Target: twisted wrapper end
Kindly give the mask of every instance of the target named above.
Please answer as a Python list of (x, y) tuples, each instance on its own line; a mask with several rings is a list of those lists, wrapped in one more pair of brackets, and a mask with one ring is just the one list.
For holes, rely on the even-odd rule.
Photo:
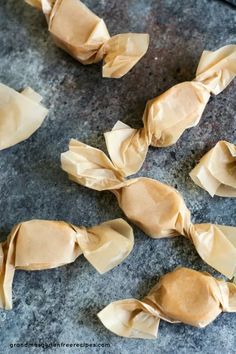
[(236, 146), (225, 141), (219, 141), (209, 152), (202, 157), (200, 161), (190, 173), (190, 176), (194, 182), (196, 184), (208, 192), (212, 197), (215, 195), (226, 197), (236, 197)]
[(159, 311), (155, 309), (151, 306), (143, 302), (139, 301), (135, 299), (129, 299), (117, 301), (112, 303), (107, 306), (101, 311), (97, 315), (100, 320), (107, 329), (116, 334), (123, 337), (136, 338), (151, 339), (155, 339), (157, 336), (160, 320)]
[(149, 45), (149, 34), (129, 33), (119, 34), (110, 38), (105, 22), (85, 6), (81, 1), (77, 0), (26, 0), (27, 3), (42, 10), (47, 18), (49, 30), (56, 44), (77, 60), (86, 65), (99, 62), (104, 59), (103, 72), (103, 77), (112, 78), (119, 78), (123, 76), (134, 67), (139, 60), (145, 55)]
[(104, 44), (105, 48), (104, 62), (103, 69), (103, 77), (110, 78), (120, 78), (122, 77), (133, 68), (146, 53), (149, 45), (149, 35), (140, 33), (126, 33), (122, 34), (119, 34), (112, 37)]
[(146, 297), (141, 301), (133, 299), (122, 300), (113, 302), (98, 313), (98, 317), (107, 329), (120, 336), (132, 338), (154, 339), (157, 335), (160, 319), (173, 323), (177, 323), (181, 322), (187, 324), (197, 327), (205, 327), (217, 318), (222, 311), (229, 312), (236, 312), (236, 285), (215, 279), (207, 273), (202, 273), (191, 269), (183, 268), (177, 268), (177, 269), (161, 277), (158, 283), (154, 286)]
[(197, 251), (200, 256), (205, 262), (224, 275), (230, 279), (232, 279), (236, 274), (236, 227), (227, 226), (210, 224), (196, 224), (191, 226), (189, 237), (192, 241)]
[(5, 242), (0, 244), (0, 307), (7, 309), (12, 309), (12, 286), (15, 269), (32, 270), (37, 270), (50, 269), (74, 262), (77, 257), (83, 254), (85, 257), (98, 272), (102, 274), (118, 265), (128, 256), (132, 249), (134, 240), (132, 228), (122, 219), (115, 219), (89, 229), (79, 228), (70, 224), (60, 221), (34, 220), (24, 222), (15, 226)]
[(215, 51), (204, 51), (200, 59), (196, 74), (196, 81), (201, 82), (212, 94), (216, 95), (222, 92), (230, 83), (234, 79), (236, 75), (236, 45), (227, 45)]
[(48, 112), (48, 111), (41, 103), (42, 97), (32, 89), (29, 87), (25, 88), (21, 93), (19, 93), (7, 86), (0, 83), (0, 150), (8, 148), (30, 137), (42, 124)]
[(221, 295), (220, 302), (221, 300), (222, 311), (225, 312), (236, 312), (236, 284), (230, 283), (232, 282), (227, 282), (220, 280), (215, 279), (216, 282), (219, 288)]
[(130, 225), (121, 218), (102, 223), (102, 224), (91, 228), (84, 232), (79, 231), (77, 235), (78, 244), (84, 256), (100, 274), (102, 274), (112, 269), (122, 262), (129, 255), (133, 248), (134, 242), (134, 238), (133, 231)]
[(15, 247), (14, 247), (16, 235), (21, 225), (16, 225), (11, 232), (11, 233), (6, 241), (0, 244), (2, 252), (2, 258), (0, 270), (0, 307), (8, 310), (12, 308), (12, 286), (15, 270), (15, 265), (14, 267), (15, 259)]
[(104, 135), (108, 152), (114, 166), (118, 169), (120, 174), (125, 176), (129, 176), (139, 171), (146, 157), (149, 145), (149, 141), (144, 129), (133, 129), (120, 121), (118, 121), (110, 132), (106, 132)]
[(121, 185), (124, 180), (123, 176), (119, 172), (106, 155), (100, 150), (87, 145), (80, 142), (72, 138), (69, 144), (69, 150), (61, 154), (61, 166), (63, 170), (69, 174), (69, 178), (74, 181), (89, 188), (91, 188), (99, 191), (106, 190), (110, 190), (116, 188)]

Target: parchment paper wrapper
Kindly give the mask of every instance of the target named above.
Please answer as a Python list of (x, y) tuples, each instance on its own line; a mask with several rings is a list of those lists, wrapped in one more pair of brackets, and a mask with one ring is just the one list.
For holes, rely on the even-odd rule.
[(62, 169), (69, 174), (69, 178), (78, 183), (87, 187), (100, 191), (105, 190), (109, 190), (114, 193), (117, 198), (120, 207), (128, 218), (141, 228), (146, 234), (153, 238), (172, 237), (182, 235), (186, 237), (192, 241), (198, 253), (203, 260), (211, 266), (229, 278), (232, 278), (236, 273), (236, 227), (208, 224), (192, 224), (189, 211), (180, 193), (175, 189), (167, 185), (152, 179), (142, 177), (134, 179), (126, 180), (121, 176), (103, 152), (76, 141), (77, 140), (71, 140), (69, 150), (61, 155)]
[(165, 147), (175, 144), (187, 128), (196, 126), (199, 122), (211, 94), (218, 95), (233, 80), (236, 74), (236, 45), (229, 45), (218, 49), (216, 52), (204, 51), (200, 59), (196, 74), (196, 78), (192, 81), (180, 83), (174, 86), (159, 96), (147, 102), (143, 118), (144, 127), (140, 129), (134, 129), (123, 123), (118, 121), (110, 132), (105, 133), (105, 138), (108, 152), (115, 167), (121, 175), (128, 176), (137, 172), (141, 167), (145, 159), (149, 145), (156, 147)]
[(236, 146), (226, 141), (220, 141), (206, 154), (205, 154), (195, 168), (190, 172), (190, 176), (195, 183), (199, 186), (207, 191), (212, 197), (216, 195), (224, 197), (236, 197)]
[(24, 0), (29, 4), (43, 11), (48, 21), (48, 29), (57, 45), (83, 64), (92, 64), (104, 60), (103, 71), (103, 77), (115, 78), (119, 78), (126, 74), (144, 55), (148, 49), (149, 41), (149, 34), (127, 33), (121, 34), (111, 37), (103, 20), (97, 16), (78, 0)]
[(181, 322), (187, 324), (197, 327), (204, 327), (216, 319), (221, 312), (236, 312), (236, 285), (222, 280), (218, 280), (214, 278), (209, 274), (185, 268), (180, 268), (161, 277), (160, 280), (143, 300), (130, 299), (117, 301), (113, 302), (97, 314), (99, 318), (105, 327), (114, 333), (120, 336), (132, 338), (155, 339), (157, 336), (160, 319), (173, 323), (177, 323)]
[(21, 223), (15, 226), (5, 242), (0, 243), (0, 308), (12, 309), (12, 286), (15, 269), (32, 270), (39, 270), (55, 268), (75, 261), (78, 256), (83, 255), (100, 274), (104, 273), (121, 263), (129, 254), (133, 247), (133, 232), (131, 227), (122, 219), (112, 220), (91, 228), (78, 227), (62, 221), (33, 220)]
[(48, 110), (40, 104), (42, 97), (29, 87), (25, 88), (21, 93), (19, 93), (7, 86), (0, 83), (0, 150), (10, 147), (30, 137), (42, 124), (48, 112)]

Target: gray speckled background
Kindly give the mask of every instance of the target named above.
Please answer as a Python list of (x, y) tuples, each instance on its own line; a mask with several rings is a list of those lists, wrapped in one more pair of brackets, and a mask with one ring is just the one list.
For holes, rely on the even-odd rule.
[[(141, 127), (141, 117), (147, 100), (154, 97), (178, 82), (192, 79), (201, 53), (203, 49), (215, 49), (223, 45), (236, 42), (236, 10), (220, 1), (208, 0), (100, 0), (87, 0), (86, 4), (105, 20), (112, 34), (128, 31), (148, 32), (151, 37), (150, 47), (147, 54), (132, 71), (120, 80), (101, 79), (101, 65), (83, 66), (55, 46), (48, 34), (44, 16), (20, 0), (0, 0), (0, 81), (18, 90), (29, 85), (41, 94), (50, 112), (41, 128), (29, 139), (9, 149), (0, 152), (0, 189), (1, 193), (0, 214), (0, 236), (3, 241), (14, 224), (24, 220), (35, 218), (66, 220), (78, 225), (88, 226), (110, 219), (123, 216), (112, 194), (108, 192), (101, 193), (84, 188), (69, 181), (66, 175), (60, 168), (60, 153), (66, 150), (69, 139), (73, 137), (100, 148), (104, 148), (103, 132), (111, 128), (119, 118), (134, 127)], [(97, 319), (96, 313), (111, 301), (128, 297), (142, 298), (161, 275), (180, 265), (208, 271), (215, 275), (219, 275), (202, 262), (189, 241), (181, 237), (167, 240), (152, 240), (135, 227), (135, 248), (125, 262), (103, 276), (99, 275), (82, 256), (73, 264), (49, 271), (33, 272), (17, 271), (14, 280), (14, 307), (12, 311), (0, 311), (0, 352), (20, 354), (21, 349), (10, 349), (10, 343), (30, 341), (36, 342), (73, 343), (110, 343), (110, 349), (56, 349), (47, 351), (58, 353), (164, 353), (221, 353), (223, 349), (227, 353), (236, 353), (236, 314), (223, 314), (205, 329), (197, 329), (182, 324), (174, 325), (161, 322), (158, 340), (131, 340), (120, 338), (107, 331)], [(222, 138), (235, 143), (236, 133), (236, 80), (221, 94), (211, 99), (198, 126), (185, 132), (176, 145), (163, 149), (150, 148), (145, 164), (139, 174), (159, 179), (176, 187), (183, 194), (195, 222), (212, 222), (232, 225), (236, 224), (235, 200), (210, 196), (191, 182), (188, 173), (202, 155)], [(43, 348), (23, 351), (39, 353), (43, 352)]]

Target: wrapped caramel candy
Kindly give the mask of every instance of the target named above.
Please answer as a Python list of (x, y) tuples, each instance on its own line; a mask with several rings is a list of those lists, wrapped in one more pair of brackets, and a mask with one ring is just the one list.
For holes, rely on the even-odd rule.
[(148, 49), (149, 41), (149, 34), (127, 33), (121, 34), (111, 37), (103, 20), (97, 16), (91, 11), (79, 0), (24, 0), (28, 3), (43, 11), (47, 19), (49, 31), (57, 45), (83, 64), (92, 64), (104, 60), (103, 73), (103, 77), (119, 78), (126, 74), (144, 55)]
[(0, 83), (0, 150), (10, 147), (30, 137), (42, 124), (48, 112), (48, 110), (40, 104), (42, 97), (29, 87), (25, 88), (21, 93), (19, 93), (7, 86)]
[(123, 123), (118, 121), (110, 132), (105, 133), (105, 138), (108, 152), (115, 169), (121, 176), (129, 176), (139, 171), (145, 159), (149, 145), (157, 147), (165, 147), (174, 144), (180, 137), (186, 129), (197, 125), (201, 118), (203, 112), (211, 94), (217, 95), (233, 80), (236, 74), (236, 45), (229, 45), (218, 49), (216, 52), (204, 51), (201, 57), (196, 73), (196, 77), (193, 81), (180, 83), (174, 86), (159, 96), (147, 102), (146, 108), (143, 117), (144, 128), (138, 129), (134, 129)]
[(80, 184), (99, 191), (105, 190), (109, 190), (114, 193), (117, 198), (120, 207), (128, 218), (141, 228), (146, 234), (153, 238), (172, 237), (182, 235), (191, 240), (200, 256), (205, 262), (229, 278), (232, 278), (236, 273), (236, 227), (208, 224), (192, 224), (189, 211), (180, 193), (175, 189), (167, 185), (152, 179), (142, 177), (125, 181), (123, 177), (103, 152), (76, 141), (72, 139), (69, 150), (61, 155), (62, 169), (68, 173), (70, 179)]
[(33, 220), (21, 223), (15, 226), (5, 242), (0, 243), (0, 308), (12, 309), (12, 286), (15, 269), (32, 270), (39, 270), (55, 268), (73, 262), (78, 256), (83, 255), (100, 274), (104, 273), (122, 262), (129, 254), (133, 247), (133, 232), (131, 227), (122, 219), (112, 220), (91, 228), (78, 227), (65, 222), (59, 221)]
[(190, 176), (195, 183), (199, 186), (207, 191), (212, 197), (216, 195), (224, 197), (236, 197), (236, 146), (226, 141), (219, 141), (207, 154), (202, 157), (200, 161), (194, 169), (190, 172)]
[(159, 324), (161, 319), (171, 323), (178, 323), (180, 322), (197, 327), (204, 327), (214, 321), (221, 312), (236, 312), (236, 285), (222, 280), (218, 280), (214, 278), (209, 274), (185, 268), (180, 268), (161, 277), (160, 281), (156, 285), (142, 301), (131, 299), (116, 301), (106, 307), (97, 315), (105, 327), (114, 333), (120, 336), (132, 338), (155, 339), (157, 336)]
[(217, 95), (233, 80), (236, 74), (236, 45), (229, 45), (218, 49), (216, 52), (204, 51), (200, 59), (196, 74), (196, 78), (190, 82), (184, 82), (174, 86), (159, 96), (147, 102), (143, 118), (144, 127), (140, 129), (134, 129), (119, 121), (113, 128), (111, 132), (105, 133), (106, 144), (111, 160), (118, 170), (122, 171), (123, 175), (128, 176), (137, 172), (141, 167), (145, 159), (149, 145), (156, 147), (164, 147), (172, 145), (177, 141), (186, 129), (197, 125), (201, 118), (203, 112), (211, 94)]

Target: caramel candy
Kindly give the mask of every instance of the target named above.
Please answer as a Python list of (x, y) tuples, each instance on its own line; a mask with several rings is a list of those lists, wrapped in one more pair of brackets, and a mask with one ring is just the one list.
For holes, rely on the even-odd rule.
[(180, 322), (197, 327), (204, 327), (214, 321), (221, 312), (236, 312), (236, 285), (222, 280), (218, 280), (214, 278), (209, 274), (185, 268), (179, 268), (161, 277), (160, 280), (142, 301), (131, 299), (116, 301), (110, 304), (97, 314), (99, 318), (105, 327), (117, 335), (125, 337), (134, 338), (152, 339), (157, 337), (159, 323), (161, 319), (173, 323), (178, 323)]
[(5, 242), (0, 243), (0, 308), (12, 309), (12, 286), (14, 275), (16, 269), (31, 270), (31, 271), (55, 268), (75, 261), (78, 256), (83, 255), (100, 274), (105, 273), (119, 264), (128, 256), (133, 247), (133, 232), (131, 227), (122, 219), (112, 220), (91, 228), (78, 227), (62, 221), (34, 220), (24, 222), (19, 224), (14, 227)]
[(77, 0), (25, 0), (26, 2), (35, 7), (42, 10), (46, 17), (48, 24), (48, 29), (57, 45), (83, 64), (92, 64), (104, 60), (103, 71), (103, 77), (115, 78), (119, 78), (123, 76), (135, 66), (138, 61), (144, 56), (148, 48), (149, 42), (149, 35), (140, 33), (128, 33), (120, 34), (110, 37), (105, 22), (85, 6), (81, 1)]
[(207, 191), (212, 197), (216, 195), (224, 197), (236, 197), (236, 145), (230, 143), (226, 141), (219, 141), (208, 153), (203, 156), (195, 168), (190, 172), (190, 176), (195, 183), (199, 186)]
[(210, 223), (206, 224), (192, 224), (190, 213), (180, 193), (175, 189), (167, 185), (156, 180), (142, 177), (134, 179), (125, 180), (103, 152), (76, 141), (72, 140), (70, 144), (69, 150), (61, 155), (62, 168), (68, 173), (70, 179), (80, 184), (99, 191), (105, 190), (109, 190), (113, 192), (117, 198), (120, 207), (129, 219), (136, 224), (148, 235), (153, 238), (172, 237), (182, 235), (191, 240), (200, 256), (204, 261), (229, 278), (235, 277), (236, 263), (236, 228), (231, 226), (215, 225)]

